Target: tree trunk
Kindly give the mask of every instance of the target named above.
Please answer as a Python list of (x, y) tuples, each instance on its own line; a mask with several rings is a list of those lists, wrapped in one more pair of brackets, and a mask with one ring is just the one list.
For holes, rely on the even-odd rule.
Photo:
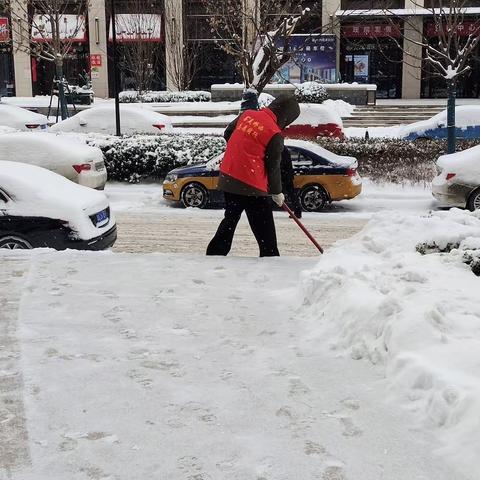
[(56, 77), (58, 88), (59, 102), (60, 114), (63, 121), (68, 117), (68, 110), (64, 87), (63, 61), (62, 57), (58, 56), (55, 61), (55, 65)]
[(448, 154), (455, 153), (456, 149), (456, 134), (455, 115), (456, 93), (456, 79), (455, 78), (447, 80), (448, 99), (447, 108), (447, 127), (448, 149)]

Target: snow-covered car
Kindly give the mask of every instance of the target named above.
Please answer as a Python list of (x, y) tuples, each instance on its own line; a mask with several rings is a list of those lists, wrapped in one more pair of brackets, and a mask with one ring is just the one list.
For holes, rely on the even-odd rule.
[(48, 130), (48, 118), (44, 115), (29, 111), (29, 110), (12, 105), (10, 105), (0, 102), (0, 125), (9, 127), (17, 130), (28, 131), (33, 130), (31, 131)]
[(480, 210), (480, 145), (457, 153), (440, 156), (437, 162), (438, 175), (434, 179), (432, 183), (432, 192), (434, 197), (440, 202), (441, 206), (467, 208), (471, 210)]
[(344, 136), (342, 119), (336, 110), (327, 107), (323, 105), (307, 104), (300, 104), (300, 114), (298, 118), (283, 131), (284, 136), (290, 138), (310, 138), (314, 139), (320, 136), (338, 138), (343, 138)]
[(45, 168), (63, 176), (72, 181), (81, 185), (97, 189), (103, 189), (107, 180), (107, 173), (102, 152), (99, 148), (90, 146), (65, 136), (51, 134), (16, 132), (0, 135), (0, 161), (11, 161), (27, 163)]
[(60, 250), (68, 248), (74, 249), (101, 250), (113, 245), (117, 236), (115, 219), (110, 210), (108, 199), (105, 194), (76, 184), (57, 174), (42, 168), (21, 163), (0, 161), (0, 248), (15, 249), (24, 249), (48, 247)]
[[(357, 170), (358, 164), (356, 158), (337, 155), (312, 142), (290, 139), (286, 139), (285, 144), (291, 155), (294, 172), (294, 185), (295, 191), (299, 198), (303, 210), (313, 212), (322, 210), (327, 202), (351, 199), (361, 193), (362, 182)], [(168, 173), (163, 183), (163, 197), (168, 200), (180, 202), (186, 207), (193, 207), (204, 208), (210, 204), (222, 204), (224, 194), (216, 189), (218, 183), (219, 167), (223, 154), (215, 157), (205, 164), (194, 165), (175, 169)]]
[[(51, 130), (55, 132), (90, 132), (111, 135), (115, 135), (116, 131), (115, 114), (115, 104), (109, 103), (83, 110), (75, 115), (52, 126)], [(172, 123), (168, 116), (156, 112), (149, 107), (144, 105), (122, 105), (120, 107), (120, 121), (122, 134), (130, 135), (138, 133), (143, 134), (151, 134), (168, 132), (172, 130)]]
[[(447, 110), (445, 110), (427, 120), (416, 122), (402, 127), (401, 131), (402, 135), (406, 140), (427, 139), (437, 139), (447, 138)], [(480, 138), (480, 105), (466, 105), (456, 107), (455, 112), (455, 116), (456, 134), (457, 138), (471, 139), (474, 138)]]

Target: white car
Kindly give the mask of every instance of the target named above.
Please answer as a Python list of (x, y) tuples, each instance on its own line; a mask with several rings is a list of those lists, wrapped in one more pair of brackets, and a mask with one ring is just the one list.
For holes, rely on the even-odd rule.
[(117, 235), (115, 218), (110, 210), (109, 202), (105, 194), (76, 184), (46, 169), (21, 163), (0, 161), (0, 248), (9, 249), (25, 249), (47, 247), (62, 250), (68, 248), (76, 249), (99, 250), (113, 246)]
[(44, 115), (32, 112), (26, 109), (11, 105), (5, 104), (0, 102), (0, 125), (24, 131), (33, 130), (31, 131), (48, 130), (48, 118)]
[(107, 180), (107, 172), (105, 167), (103, 153), (99, 148), (90, 146), (72, 139), (67, 136), (57, 135), (50, 133), (36, 133), (14, 132), (0, 135), (0, 161), (8, 161), (21, 162), (42, 167), (61, 175), (72, 181), (81, 185), (97, 189), (103, 189)]
[[(112, 103), (102, 105), (83, 110), (75, 115), (52, 126), (51, 130), (55, 132), (90, 132), (111, 135), (115, 135), (116, 131), (115, 116), (115, 105)], [(151, 134), (168, 132), (172, 130), (172, 123), (168, 116), (155, 112), (149, 107), (141, 105), (120, 105), (120, 113), (121, 133), (126, 135), (139, 134)]]
[(463, 151), (441, 156), (437, 161), (437, 165), (438, 175), (434, 179), (432, 183), (432, 194), (440, 203), (443, 207), (456, 207), (467, 208), (472, 211), (476, 210), (480, 210), (480, 145)]

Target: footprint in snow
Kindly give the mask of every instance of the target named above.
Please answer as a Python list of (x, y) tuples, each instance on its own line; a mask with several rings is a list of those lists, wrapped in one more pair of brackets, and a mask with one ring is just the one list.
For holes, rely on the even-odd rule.
[(342, 435), (348, 437), (357, 437), (362, 435), (363, 431), (354, 424), (353, 420), (349, 417), (340, 417), (339, 420), (342, 425), (344, 429)]
[(344, 471), (342, 467), (336, 466), (329, 466), (323, 473), (321, 479), (324, 480), (347, 480), (347, 478)]

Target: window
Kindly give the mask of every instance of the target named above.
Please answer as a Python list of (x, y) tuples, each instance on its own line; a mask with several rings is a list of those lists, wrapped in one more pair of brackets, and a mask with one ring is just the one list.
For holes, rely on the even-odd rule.
[(313, 162), (311, 158), (307, 156), (298, 150), (293, 148), (289, 148), (289, 150), (291, 157), (292, 161), (292, 165), (294, 169), (298, 169), (307, 167), (307, 168), (312, 166)]
[(342, 0), (341, 5), (342, 9), (347, 10), (353, 10), (360, 9), (358, 10), (373, 9), (385, 9), (400, 8), (404, 8), (405, 0)]

